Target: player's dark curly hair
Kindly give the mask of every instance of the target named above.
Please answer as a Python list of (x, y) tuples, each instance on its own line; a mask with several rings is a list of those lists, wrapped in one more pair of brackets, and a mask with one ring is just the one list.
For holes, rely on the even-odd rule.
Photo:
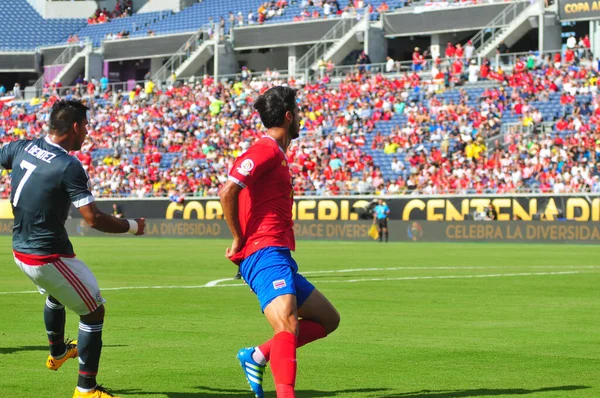
[(253, 107), (259, 112), (263, 125), (267, 128), (278, 127), (284, 123), (285, 114), (289, 111), (293, 113), (296, 108), (296, 90), (285, 86), (277, 86), (270, 89), (258, 98)]
[(87, 117), (87, 112), (89, 108), (81, 102), (76, 100), (60, 100), (53, 105), (50, 116), (49, 127), (56, 135), (61, 136), (66, 134), (71, 130), (74, 123), (82, 123)]

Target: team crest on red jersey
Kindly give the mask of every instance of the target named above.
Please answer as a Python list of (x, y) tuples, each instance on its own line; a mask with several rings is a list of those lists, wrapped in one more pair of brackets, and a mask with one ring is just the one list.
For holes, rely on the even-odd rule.
[(249, 176), (250, 172), (254, 167), (254, 162), (250, 159), (245, 159), (237, 169), (238, 172), (244, 176)]

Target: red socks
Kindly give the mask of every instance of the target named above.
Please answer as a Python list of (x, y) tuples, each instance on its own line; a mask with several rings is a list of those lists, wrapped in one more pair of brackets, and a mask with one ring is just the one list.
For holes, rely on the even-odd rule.
[(271, 367), (277, 393), (277, 398), (295, 398), (294, 388), (295, 384), (297, 366), (296, 357), (296, 350), (297, 340), (294, 334), (287, 332), (280, 332), (274, 336), (272, 340), (271, 355)]
[(278, 398), (295, 398), (294, 388), (295, 384), (297, 366), (296, 357), (296, 349), (316, 340), (326, 337), (327, 334), (323, 326), (313, 321), (303, 319), (299, 321), (299, 335), (297, 339), (292, 333), (286, 332), (281, 332), (277, 334), (270, 340), (257, 347), (268, 362), (271, 359), (271, 366)]
[[(299, 335), (297, 341), (297, 349), (316, 340), (323, 338), (327, 336), (326, 332), (323, 326), (315, 322), (308, 320), (303, 319), (299, 321)], [(261, 352), (267, 361), (269, 361), (270, 355), (272, 349), (273, 339), (272, 339), (257, 347)]]
[(327, 336), (327, 334), (324, 328), (321, 324), (308, 320), (299, 320), (299, 325), (298, 348), (310, 343), (316, 340), (323, 338)]

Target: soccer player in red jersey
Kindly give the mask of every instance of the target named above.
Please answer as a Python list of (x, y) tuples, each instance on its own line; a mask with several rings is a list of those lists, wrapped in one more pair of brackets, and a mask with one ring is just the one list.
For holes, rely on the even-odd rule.
[(254, 106), (267, 130), (266, 134), (237, 159), (230, 172), (228, 180), (220, 192), (220, 197), (225, 216), (233, 237), (233, 243), (225, 252), (226, 257), (239, 266), (242, 276), (257, 296), (263, 312), (275, 332), (273, 338), (259, 346), (241, 349), (237, 356), (253, 391), (258, 398), (264, 397), (262, 383), (266, 363), (270, 361), (278, 398), (296, 397), (294, 390), (296, 375), (296, 348), (325, 337), (338, 327), (340, 317), (332, 303), (298, 272), (298, 266), (289, 253), (295, 249), (292, 215), (293, 199), (292, 181), (285, 153), (292, 140), (299, 137), (300, 123), (296, 101), (296, 91), (288, 87), (278, 86), (270, 89), (258, 98)]

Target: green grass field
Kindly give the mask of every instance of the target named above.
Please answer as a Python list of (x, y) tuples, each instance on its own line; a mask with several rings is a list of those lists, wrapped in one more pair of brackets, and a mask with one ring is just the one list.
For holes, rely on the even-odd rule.
[[(456, 398), (461, 397), (600, 397), (600, 247), (588, 246), (480, 244), (406, 244), (299, 242), (296, 257), (302, 271), (340, 310), (342, 321), (339, 330), (327, 338), (299, 350), (298, 397)], [(222, 281), (215, 287), (204, 287), (208, 282), (233, 276), (236, 270), (223, 256), (227, 241), (96, 238), (75, 238), (74, 243), (78, 256), (93, 269), (108, 301), (99, 381), (126, 397), (202, 398), (207, 397), (251, 397), (235, 356), (239, 348), (261, 343), (271, 335), (253, 294), (237, 281)], [(0, 242), (6, 249), (0, 260), (0, 398), (70, 397), (76, 383), (77, 361), (69, 361), (57, 373), (44, 369), (47, 350), (42, 314), (44, 298), (36, 293), (22, 293), (35, 288), (12, 261), (9, 238), (0, 238)], [(68, 313), (67, 334), (77, 336), (77, 316)], [(266, 378), (267, 397), (274, 397), (271, 375)]]

